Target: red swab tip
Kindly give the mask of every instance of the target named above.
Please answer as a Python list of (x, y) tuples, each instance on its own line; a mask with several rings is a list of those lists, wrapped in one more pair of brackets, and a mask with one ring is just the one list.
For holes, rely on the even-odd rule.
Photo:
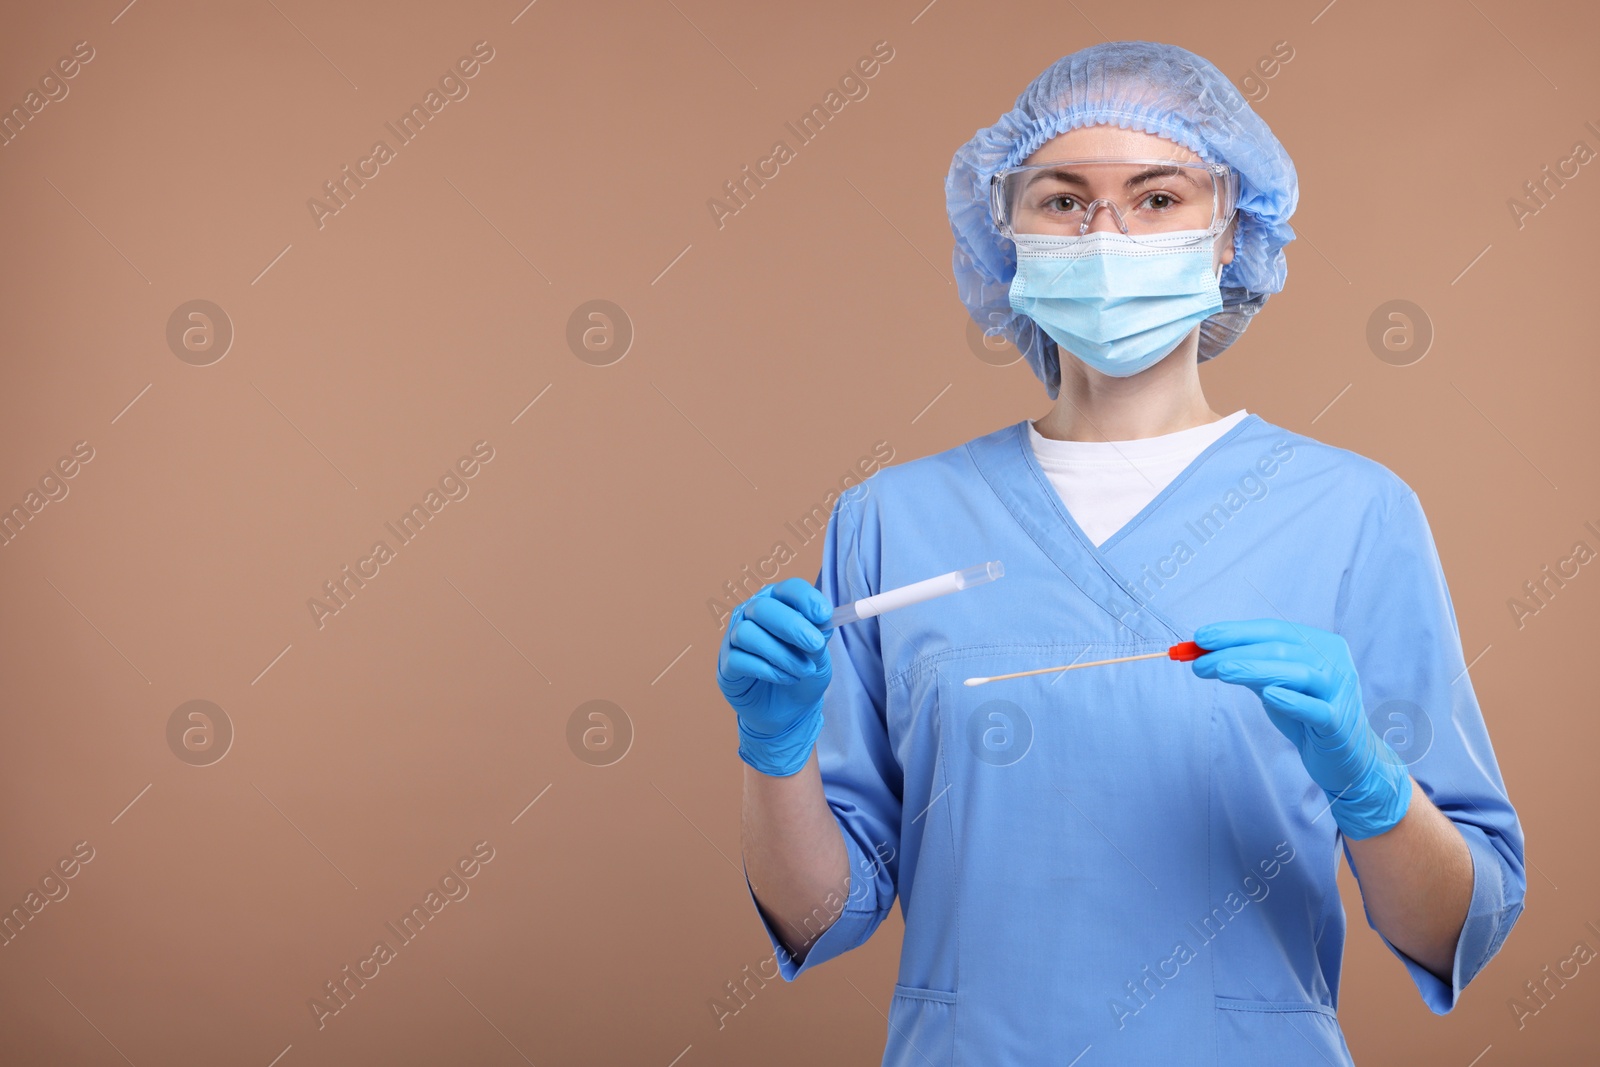
[(1193, 661), (1212, 650), (1202, 648), (1193, 641), (1188, 641), (1171, 646), (1168, 651), (1169, 658), (1176, 661)]

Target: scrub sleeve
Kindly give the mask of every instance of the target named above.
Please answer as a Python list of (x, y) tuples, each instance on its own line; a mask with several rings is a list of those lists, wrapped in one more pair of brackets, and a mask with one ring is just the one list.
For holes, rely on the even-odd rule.
[[(839, 916), (809, 948), (800, 964), (792, 958), (759, 905), (756, 911), (773, 945), (781, 976), (789, 982), (805, 971), (864, 943), (887, 916), (896, 896), (901, 816), (901, 769), (889, 742), (885, 716), (886, 689), (877, 618), (838, 627), (829, 639), (834, 674), (823, 699), (823, 727), (815, 748), (829, 804), (839, 824), (849, 861), (850, 885), (847, 897), (817, 903), (816, 919)], [(861, 485), (836, 501), (826, 531), (817, 588), (835, 606), (880, 592), (875, 565), (870, 578), (860, 556), (860, 520), (856, 507), (867, 492)], [(746, 874), (747, 888), (756, 902)]]
[[(1422, 790), (1462, 833), (1472, 857), (1474, 883), (1469, 910), (1460, 937), (1448, 985), (1383, 938), (1385, 944), (1404, 963), (1425, 1003), (1436, 1015), (1451, 1011), (1465, 986), (1497, 952), (1522, 909), (1526, 885), (1522, 829), (1509, 802), (1464, 658), (1459, 630), (1435, 543), (1417, 495), (1397, 480), (1387, 506), (1362, 537), (1339, 600), (1337, 632), (1347, 640), (1360, 679), (1364, 705), (1373, 728), (1394, 745)], [(1380, 694), (1404, 696), (1385, 703)]]

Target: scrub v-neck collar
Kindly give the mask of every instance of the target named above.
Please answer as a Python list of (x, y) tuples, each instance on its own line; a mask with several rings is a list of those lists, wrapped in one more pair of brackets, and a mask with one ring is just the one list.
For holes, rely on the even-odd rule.
[(975, 465), (1004, 507), (1045, 554), (1082, 593), (1138, 637), (1146, 640), (1179, 641), (1187, 638), (1169, 618), (1132, 594), (1131, 585), (1108, 560), (1107, 553), (1163, 506), (1220, 448), (1263, 421), (1252, 412), (1202, 451), (1145, 506), (1097, 548), (1072, 517), (1033, 453), (1027, 433), (1028, 419), (970, 442), (967, 447)]

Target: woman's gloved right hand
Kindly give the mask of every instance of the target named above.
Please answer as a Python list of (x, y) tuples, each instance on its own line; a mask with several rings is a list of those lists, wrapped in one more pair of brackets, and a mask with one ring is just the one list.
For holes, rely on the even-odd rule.
[(828, 636), (819, 629), (830, 619), (833, 608), (812, 584), (796, 576), (764, 587), (732, 612), (718, 656), (717, 671), (719, 688), (737, 715), (740, 738), (739, 755), (750, 767), (772, 776), (790, 776), (804, 768), (821, 729), (823, 697), (831, 679), (831, 659), (827, 649)]

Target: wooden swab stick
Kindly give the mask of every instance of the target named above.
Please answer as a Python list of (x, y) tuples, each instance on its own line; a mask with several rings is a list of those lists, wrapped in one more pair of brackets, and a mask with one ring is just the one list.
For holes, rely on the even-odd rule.
[(1163, 657), (1178, 661), (1191, 661), (1209, 652), (1191, 641), (1174, 645), (1165, 651), (1068, 665), (987, 677), (966, 678), (964, 684), (970, 687), (996, 681), (1097, 666)]

